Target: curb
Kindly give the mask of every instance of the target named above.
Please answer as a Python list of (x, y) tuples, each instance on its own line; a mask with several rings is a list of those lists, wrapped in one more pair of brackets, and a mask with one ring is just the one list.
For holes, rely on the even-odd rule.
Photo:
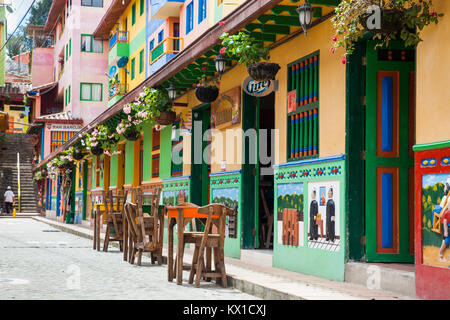
[[(227, 285), (240, 291), (265, 300), (307, 300), (299, 296), (283, 292), (267, 287), (263, 285), (251, 282), (244, 279), (241, 279), (235, 276), (227, 275)], [(93, 240), (93, 233), (92, 235), (88, 232), (78, 231), (64, 225), (61, 222), (53, 221), (43, 217), (29, 217), (37, 221), (45, 223), (64, 232), (88, 239)], [(167, 264), (167, 256), (163, 254), (163, 264)], [(113, 242), (109, 244), (116, 248), (119, 247), (118, 243)], [(100, 241), (104, 240), (104, 235), (100, 233)], [(144, 253), (144, 255), (148, 255)]]

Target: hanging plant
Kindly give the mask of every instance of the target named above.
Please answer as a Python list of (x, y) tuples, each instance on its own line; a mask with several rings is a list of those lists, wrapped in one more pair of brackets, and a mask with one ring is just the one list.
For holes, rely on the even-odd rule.
[[(444, 15), (439, 14), (432, 10), (432, 0), (342, 0), (335, 10), (336, 14), (331, 20), (335, 30), (335, 35), (332, 39), (333, 43), (331, 50), (333, 53), (339, 48), (344, 47), (346, 56), (350, 55), (354, 52), (355, 44), (361, 40), (366, 32), (370, 32), (374, 34), (373, 39), (379, 39), (378, 47), (387, 46), (391, 40), (403, 40), (407, 47), (415, 48), (422, 41), (420, 34), (424, 27), (432, 23), (438, 24), (438, 19)], [(377, 10), (379, 10), (379, 20), (377, 17)], [(342, 62), (346, 63), (345, 57)]]
[(172, 105), (168, 93), (166, 89), (161, 87), (156, 88), (144, 88), (143, 102), (147, 107), (148, 111), (153, 115), (155, 122), (161, 125), (166, 125), (173, 124), (176, 118), (176, 113), (172, 109)]
[(225, 55), (232, 59), (236, 59), (239, 64), (245, 65), (250, 76), (257, 81), (263, 81), (274, 80), (277, 73), (280, 69), (280, 67), (277, 63), (264, 62), (260, 60), (270, 60), (269, 47), (263, 47), (263, 41), (256, 40), (250, 36), (250, 32), (246, 31), (241, 31), (236, 34), (231, 35), (225, 31), (221, 37), (223, 47), (220, 51), (220, 53)]
[(219, 88), (214, 84), (208, 84), (206, 81), (206, 72), (207, 68), (205, 65), (202, 69), (203, 73), (200, 81), (195, 90), (195, 94), (198, 100), (205, 103), (210, 103), (216, 100), (218, 96), (219, 92)]

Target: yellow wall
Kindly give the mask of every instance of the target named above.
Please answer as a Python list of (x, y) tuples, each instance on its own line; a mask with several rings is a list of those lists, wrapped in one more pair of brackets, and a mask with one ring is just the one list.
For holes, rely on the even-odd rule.
[[(28, 116), (26, 116), (22, 118), (20, 118), (20, 116), (23, 112), (24, 111), (10, 110), (10, 105), (6, 104), (4, 106), (4, 112), (8, 113), (9, 117), (9, 121), (19, 122), (28, 123)], [(20, 129), (20, 132), (26, 132), (26, 131), (28, 127), (27, 125), (23, 125), (19, 123), (14, 123), (14, 129)], [(19, 106), (21, 105), (15, 104), (12, 106)], [(11, 118), (13, 117), (14, 119)]]
[(424, 41), (420, 43), (417, 49), (416, 99), (416, 143), (420, 144), (450, 140), (450, 134), (448, 128), (448, 119), (450, 119), (450, 95), (449, 82), (450, 60), (448, 56), (450, 49), (449, 34), (450, 36), (450, 1), (446, 0), (433, 1), (435, 11), (444, 14), (437, 25), (431, 25), (423, 29), (422, 38)]
[[(340, 54), (333, 55), (330, 51), (331, 39), (334, 33), (329, 20), (309, 30), (307, 39), (303, 34), (274, 49), (270, 53), (272, 62), (278, 63), (281, 67), (276, 77), (279, 85), (278, 90), (275, 95), (275, 126), (279, 131), (279, 143), (276, 147), (275, 163), (286, 163), (287, 107), (287, 65), (292, 62), (320, 49), (319, 80), (319, 157), (326, 157), (345, 153), (345, 67), (341, 62)], [(241, 87), (244, 80), (248, 75), (247, 69), (243, 66), (237, 66), (222, 76), (220, 90), (221, 94), (237, 86)], [(237, 150), (236, 154), (241, 160), (242, 140), (240, 135), (234, 142), (224, 140), (222, 154), (219, 150), (212, 158), (211, 172), (221, 172), (221, 161), (226, 159), (230, 149)], [(193, 90), (185, 96), (189, 106), (193, 108), (201, 104), (196, 98)], [(232, 164), (227, 163), (226, 171), (241, 169), (240, 162)], [(222, 131), (229, 129), (242, 129), (242, 96), (241, 98), (241, 124), (228, 127)], [(191, 140), (184, 139), (183, 150), (191, 147)], [(185, 164), (183, 175), (188, 175), (188, 168)], [(215, 144), (212, 149), (217, 148)], [(188, 159), (190, 163), (190, 153)]]

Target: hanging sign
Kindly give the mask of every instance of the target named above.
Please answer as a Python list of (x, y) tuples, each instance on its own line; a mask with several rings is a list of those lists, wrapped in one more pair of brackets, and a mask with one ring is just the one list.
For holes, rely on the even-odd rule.
[(74, 132), (78, 131), (82, 129), (82, 126), (77, 124), (52, 124), (48, 123), (47, 125), (47, 129), (51, 131), (74, 131)]
[(261, 81), (257, 81), (250, 77), (248, 77), (244, 80), (243, 84), (243, 88), (246, 93), (252, 96), (259, 97), (263, 97), (268, 95), (274, 91), (275, 91), (275, 80)]

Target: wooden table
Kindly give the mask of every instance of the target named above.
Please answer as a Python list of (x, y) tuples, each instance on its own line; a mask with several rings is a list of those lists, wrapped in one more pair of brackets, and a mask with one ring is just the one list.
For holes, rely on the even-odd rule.
[[(198, 213), (198, 206), (168, 206), (166, 211), (168, 218), (168, 281), (172, 281), (176, 274), (177, 284), (182, 285), (183, 262), (184, 246), (184, 231), (185, 227), (193, 218), (202, 219), (207, 219), (209, 214), (202, 214)], [(174, 240), (173, 233), (173, 229), (176, 224), (177, 226), (177, 252), (176, 271), (174, 270), (173, 247)]]

